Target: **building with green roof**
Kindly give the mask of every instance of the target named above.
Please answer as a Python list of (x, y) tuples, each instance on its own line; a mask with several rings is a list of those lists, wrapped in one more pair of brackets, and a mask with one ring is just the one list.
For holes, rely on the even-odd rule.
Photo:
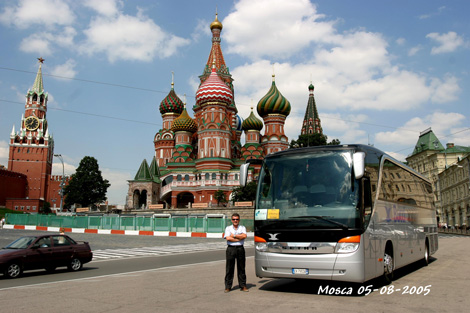
[[(441, 221), (448, 220), (448, 216), (453, 216), (453, 213), (450, 214), (443, 209), (441, 187), (440, 179), (446, 177), (450, 172), (449, 168), (459, 162), (470, 154), (470, 147), (460, 146), (453, 143), (447, 143), (445, 148), (441, 143), (430, 127), (421, 133), (412, 153), (406, 159), (408, 165), (432, 181), (436, 208)], [(469, 180), (470, 176), (466, 174), (466, 179)]]

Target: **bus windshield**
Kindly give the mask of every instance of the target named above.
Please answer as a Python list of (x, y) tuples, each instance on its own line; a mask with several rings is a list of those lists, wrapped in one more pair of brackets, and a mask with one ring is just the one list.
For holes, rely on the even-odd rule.
[(297, 154), (276, 156), (266, 158), (260, 173), (259, 180), (255, 220), (259, 226), (267, 229), (272, 228), (296, 229), (301, 228), (316, 229), (345, 229), (361, 227), (361, 213), (358, 207), (359, 195), (359, 181), (354, 177), (352, 156), (353, 150), (329, 150)]

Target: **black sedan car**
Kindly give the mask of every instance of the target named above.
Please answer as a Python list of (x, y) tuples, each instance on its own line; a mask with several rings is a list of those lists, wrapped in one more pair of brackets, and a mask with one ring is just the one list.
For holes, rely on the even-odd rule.
[(0, 250), (0, 270), (6, 277), (15, 278), (21, 275), (24, 270), (45, 269), (51, 272), (61, 266), (67, 266), (70, 271), (77, 271), (81, 269), (83, 264), (92, 261), (92, 252), (87, 241), (78, 243), (68, 236), (60, 234), (55, 235), (50, 235), (30, 236), (21, 237)]

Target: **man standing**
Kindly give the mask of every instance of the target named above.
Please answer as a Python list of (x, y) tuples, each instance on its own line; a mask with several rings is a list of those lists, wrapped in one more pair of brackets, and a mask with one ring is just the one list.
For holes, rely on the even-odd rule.
[(245, 263), (246, 263), (244, 246), (243, 248), (244, 241), (247, 236), (245, 227), (240, 225), (240, 214), (234, 213), (231, 218), (232, 225), (226, 227), (224, 237), (227, 241), (226, 260), (225, 290), (226, 293), (231, 290), (234, 276), (235, 261), (237, 265), (237, 272), (239, 285), (241, 291), (248, 292), (246, 285)]

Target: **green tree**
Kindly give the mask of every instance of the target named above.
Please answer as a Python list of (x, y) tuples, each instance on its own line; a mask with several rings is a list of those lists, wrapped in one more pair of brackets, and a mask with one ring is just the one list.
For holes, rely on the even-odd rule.
[(65, 203), (65, 207), (69, 209), (72, 204), (78, 203), (84, 207), (93, 206), (106, 200), (106, 193), (109, 186), (110, 186), (109, 181), (103, 178), (99, 169), (97, 160), (93, 157), (85, 156), (80, 162), (79, 166), (74, 174), (72, 175), (68, 184), (64, 189)]
[(246, 201), (254, 201), (256, 198), (257, 182), (253, 181), (248, 183), (244, 186), (235, 187), (232, 192), (232, 197), (233, 201), (237, 202)]
[(333, 139), (332, 141), (327, 144), (329, 145), (340, 145), (341, 143), (339, 139)]
[(48, 214), (52, 213), (51, 208), (51, 204), (47, 201), (43, 203), (43, 206), (41, 212), (43, 214)]
[(222, 190), (218, 190), (214, 193), (214, 197), (217, 201), (217, 205), (220, 205), (220, 203), (225, 203), (227, 202), (225, 194)]
[(332, 145), (337, 145), (341, 143), (338, 139), (334, 139), (329, 143), (327, 143), (327, 141), (328, 137), (325, 135), (317, 133), (313, 133), (315, 134), (307, 134), (299, 135), (298, 139), (296, 140), (292, 140), (290, 144), (290, 148), (308, 147), (311, 146)]

